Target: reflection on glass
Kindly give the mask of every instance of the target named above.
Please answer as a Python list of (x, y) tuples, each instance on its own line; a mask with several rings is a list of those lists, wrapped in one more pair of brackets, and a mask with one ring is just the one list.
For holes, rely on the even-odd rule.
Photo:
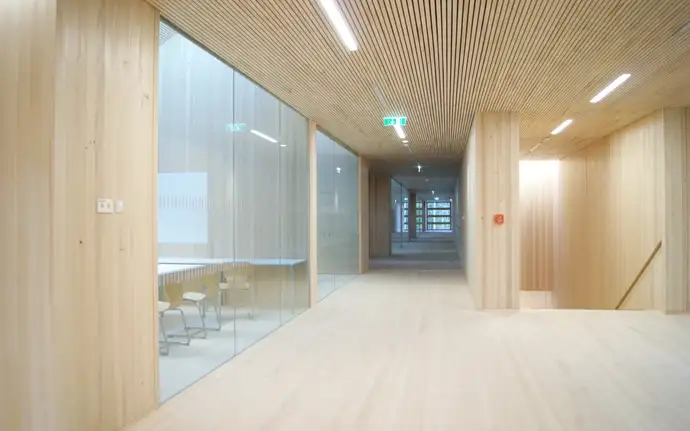
[(353, 154), (319, 131), (317, 137), (317, 166), (318, 210), (317, 215), (318, 237), (318, 257), (317, 264), (319, 301), (351, 280), (359, 271), (358, 198), (358, 158)]
[(166, 400), (293, 318), (309, 306), (309, 290), (307, 271), (308, 164), (307, 149), (308, 134), (307, 119), (166, 25), (161, 22), (159, 60), (159, 163), (158, 170), (159, 297), (160, 397)]

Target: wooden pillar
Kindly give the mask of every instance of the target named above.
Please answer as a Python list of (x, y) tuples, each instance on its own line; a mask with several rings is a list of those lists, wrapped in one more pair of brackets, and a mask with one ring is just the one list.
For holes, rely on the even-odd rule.
[(690, 108), (673, 108), (662, 110), (664, 155), (663, 166), (655, 168), (663, 175), (665, 209), (664, 214), (664, 237), (661, 252), (665, 258), (665, 282), (657, 284), (665, 288), (660, 292), (655, 292), (655, 303), (661, 304), (661, 311), (672, 313), (682, 313), (688, 311), (688, 291), (690, 284), (688, 268), (690, 264), (690, 230), (687, 225), (690, 214), (690, 150)]
[(369, 247), (370, 257), (386, 257), (391, 255), (391, 234), (392, 230), (391, 207), (391, 179), (389, 175), (380, 173), (370, 173), (369, 186)]
[[(465, 247), (468, 277), (477, 307), (481, 309), (510, 309), (519, 308), (519, 291), (520, 287), (519, 264), (519, 121), (516, 113), (478, 113), (475, 118), (463, 165), (466, 191), (464, 196), (468, 220)], [(501, 215), (503, 223), (497, 223), (495, 217)]]
[[(5, 0), (0, 3), (0, 33), (7, 42), (0, 54), (1, 115), (0, 140), (0, 196), (4, 206), (0, 214), (0, 284), (3, 294), (0, 321), (9, 330), (0, 346), (2, 393), (0, 397), (0, 430), (116, 430), (142, 416), (157, 406), (156, 245), (156, 74), (158, 39), (158, 16), (152, 6), (140, 0)], [(123, 201), (122, 212), (96, 214), (97, 197)]]

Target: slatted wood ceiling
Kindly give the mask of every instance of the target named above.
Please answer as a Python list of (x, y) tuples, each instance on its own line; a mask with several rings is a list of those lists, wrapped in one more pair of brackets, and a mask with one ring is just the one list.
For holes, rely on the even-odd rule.
[[(521, 153), (535, 157), (563, 156), (663, 106), (690, 105), (690, 11), (690, 1), (684, 0), (426, 0), (338, 0), (360, 46), (355, 53), (344, 48), (315, 0), (149, 0), (171, 22), (213, 52), (288, 103), (360, 154), (373, 158), (424, 160), (458, 157), (463, 153), (475, 111), (518, 111), (521, 117)], [(401, 145), (392, 128), (382, 127), (382, 116), (407, 115), (410, 150)], [(632, 73), (631, 79), (601, 103), (592, 106), (588, 101), (602, 88), (622, 73)], [(550, 131), (567, 117), (576, 121), (559, 136), (549, 138)]]

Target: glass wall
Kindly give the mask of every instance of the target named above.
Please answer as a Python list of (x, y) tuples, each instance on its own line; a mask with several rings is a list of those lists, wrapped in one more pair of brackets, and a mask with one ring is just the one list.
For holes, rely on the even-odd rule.
[(308, 121), (282, 102), (165, 24), (161, 22), (159, 61), (159, 111), (158, 220), (159, 250), (160, 394), (164, 401), (270, 333), (308, 307), (309, 289), (307, 272), (308, 198)]
[(359, 273), (358, 194), (358, 157), (323, 133), (317, 132), (318, 211), (317, 215), (318, 237), (318, 279), (319, 299), (323, 299), (331, 293), (341, 287)]

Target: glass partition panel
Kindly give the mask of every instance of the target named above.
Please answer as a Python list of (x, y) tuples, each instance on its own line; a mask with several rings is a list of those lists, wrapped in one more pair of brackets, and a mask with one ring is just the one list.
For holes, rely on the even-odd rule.
[(358, 158), (348, 150), (342, 147), (325, 134), (318, 132), (317, 137), (318, 212), (318, 255), (319, 299), (322, 299), (345, 284), (359, 272), (358, 195)]
[(308, 199), (307, 120), (260, 87), (217, 59), (166, 24), (161, 22), (159, 60), (159, 164), (158, 169), (159, 301), (160, 395), (164, 401), (256, 342), (305, 309), (309, 302), (309, 287), (306, 272)]

